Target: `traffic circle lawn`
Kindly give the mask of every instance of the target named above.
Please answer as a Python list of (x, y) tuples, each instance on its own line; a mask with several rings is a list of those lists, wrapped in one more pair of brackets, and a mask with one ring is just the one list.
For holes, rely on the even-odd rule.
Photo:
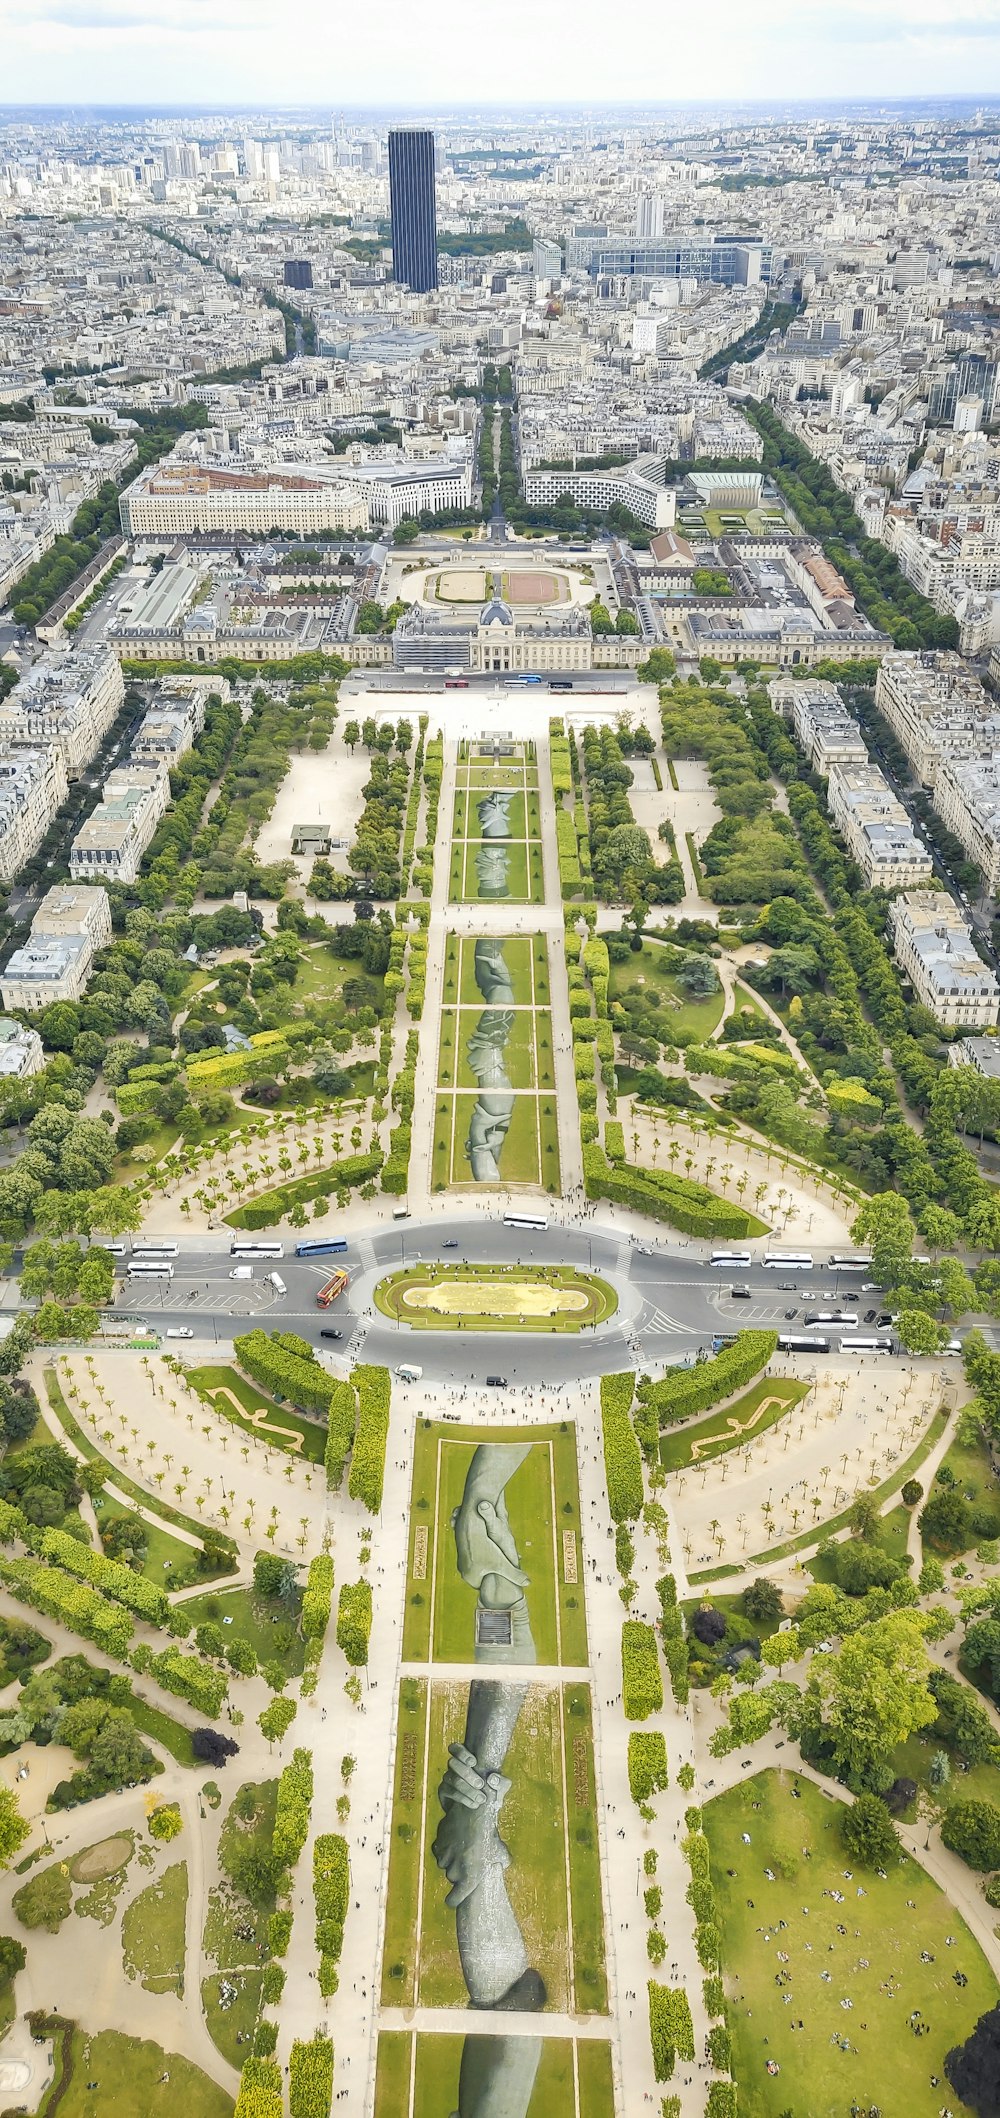
[(392, 1321), (420, 1329), (451, 1330), (463, 1328), (486, 1331), (575, 1331), (604, 1322), (616, 1312), (619, 1298), (610, 1284), (596, 1276), (565, 1266), (531, 1267), (512, 1265), (445, 1265), (429, 1263), (405, 1266), (381, 1281), (374, 1290), (375, 1307)]

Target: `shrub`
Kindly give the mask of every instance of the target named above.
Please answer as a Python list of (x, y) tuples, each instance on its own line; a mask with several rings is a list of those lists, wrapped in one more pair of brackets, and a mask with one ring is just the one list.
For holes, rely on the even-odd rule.
[(603, 1449), (610, 1510), (615, 1523), (637, 1519), (643, 1504), (643, 1482), (641, 1456), (629, 1415), (634, 1389), (634, 1380), (631, 1374), (602, 1376), (600, 1389)]
[(364, 1579), (354, 1583), (346, 1583), (341, 1586), (338, 1599), (337, 1640), (349, 1663), (356, 1667), (367, 1664), (372, 1618), (372, 1593), (370, 1583)]
[(119, 1562), (105, 1557), (62, 1530), (49, 1528), (42, 1534), (41, 1551), (44, 1557), (51, 1559), (154, 1625), (163, 1625), (168, 1607), (167, 1598), (163, 1590)]
[(899, 1839), (886, 1804), (874, 1793), (861, 1793), (841, 1817), (841, 1826), (844, 1842), (853, 1858), (861, 1864), (874, 1868), (882, 1867), (898, 1851)]
[(284, 1347), (277, 1335), (256, 1329), (234, 1338), (234, 1350), (237, 1361), (246, 1374), (275, 1396), (287, 1399), (304, 1412), (327, 1415), (335, 1394), (343, 1389), (311, 1355), (307, 1358)]
[(337, 1382), (332, 1385), (328, 1410), (328, 1423), (325, 1453), (325, 1469), (328, 1488), (339, 1490), (350, 1451), (354, 1441), (357, 1413), (357, 1405), (354, 1389), (349, 1382)]
[(688, 1369), (673, 1369), (657, 1382), (639, 1382), (639, 1400), (661, 1428), (708, 1409), (745, 1386), (766, 1367), (777, 1347), (777, 1332), (769, 1330), (743, 1330), (731, 1345), (722, 1348), (715, 1357)]
[(349, 1480), (350, 1497), (361, 1499), (371, 1513), (377, 1514), (381, 1508), (390, 1402), (390, 1382), (388, 1368), (362, 1364), (353, 1370), (353, 1380), (358, 1396), (358, 1421)]
[(654, 1792), (664, 1790), (668, 1784), (668, 1771), (665, 1739), (660, 1731), (631, 1731), (628, 1740), (628, 1768), (630, 1791), (637, 1804), (647, 1803)]
[(317, 2032), (309, 2042), (295, 2040), (291, 2046), (289, 2073), (289, 2102), (290, 2118), (327, 2118), (332, 2104), (334, 2057), (332, 2040)]
[(911, 1478), (906, 1481), (901, 1490), (901, 1497), (905, 1505), (912, 1508), (923, 1498), (923, 1487), (917, 1479)]
[(280, 2067), (274, 2059), (267, 2056), (253, 2055), (244, 2062), (233, 2118), (283, 2118), (282, 2076)]
[(663, 1707), (663, 1691), (655, 1635), (651, 1626), (630, 1619), (622, 1627), (623, 1708), (628, 1720), (644, 1720)]
[(313, 1785), (311, 1753), (303, 1749), (296, 1749), (290, 1762), (284, 1769), (279, 1779), (272, 1847), (275, 1858), (284, 1866), (290, 1867), (301, 1853), (308, 1831)]
[(333, 1563), (329, 1554), (319, 1553), (310, 1563), (302, 1604), (301, 1625), (303, 1637), (307, 1640), (322, 1641), (328, 1625), (331, 1611), (333, 1580)]
[(100, 1592), (71, 1577), (60, 1568), (31, 1558), (0, 1561), (0, 1579), (20, 1601), (64, 1624), (120, 1661), (127, 1658), (133, 1630), (132, 1619), (123, 1608), (106, 1600)]
[(696, 1182), (665, 1171), (648, 1169), (630, 1164), (612, 1166), (597, 1142), (586, 1145), (583, 1152), (585, 1188), (589, 1198), (603, 1198), (702, 1238), (745, 1238), (752, 1224), (752, 1216)]

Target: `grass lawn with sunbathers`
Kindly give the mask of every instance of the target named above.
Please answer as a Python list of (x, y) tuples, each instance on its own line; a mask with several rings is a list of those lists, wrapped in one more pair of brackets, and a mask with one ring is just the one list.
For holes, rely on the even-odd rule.
[(937, 2118), (942, 2108), (961, 2109), (944, 2075), (944, 2057), (997, 2001), (997, 1981), (963, 1920), (913, 1857), (895, 1858), (885, 1876), (856, 1865), (842, 1844), (842, 1802), (791, 1770), (763, 1772), (707, 1803), (704, 1810), (718, 1910), (734, 2069), (744, 2118), (845, 2118), (854, 2104), (892, 2118)]

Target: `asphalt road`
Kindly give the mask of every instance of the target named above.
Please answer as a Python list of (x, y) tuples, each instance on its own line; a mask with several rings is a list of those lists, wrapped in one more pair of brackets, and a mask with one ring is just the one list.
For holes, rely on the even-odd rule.
[[(225, 1341), (256, 1324), (293, 1330), (334, 1357), (396, 1365), (404, 1359), (422, 1367), (426, 1379), (465, 1383), (498, 1372), (520, 1385), (561, 1382), (634, 1366), (688, 1360), (720, 1330), (784, 1324), (786, 1310), (795, 1309), (799, 1326), (807, 1309), (821, 1297), (860, 1292), (860, 1274), (834, 1272), (817, 1257), (813, 1272), (712, 1268), (705, 1245), (637, 1244), (597, 1223), (535, 1231), (508, 1228), (503, 1222), (470, 1218), (373, 1228), (370, 1234), (352, 1237), (345, 1255), (297, 1260), (288, 1241), (282, 1259), (256, 1259), (251, 1280), (233, 1280), (228, 1236), (180, 1238), (171, 1281), (122, 1280), (116, 1313), (142, 1319), (161, 1332), (187, 1326), (199, 1341)], [(413, 1330), (392, 1325), (375, 1310), (370, 1296), (378, 1279), (399, 1265), (431, 1258), (482, 1263), (563, 1263), (595, 1271), (611, 1281), (620, 1297), (616, 1318), (596, 1330), (572, 1334)], [(350, 1272), (351, 1286), (327, 1311), (316, 1307), (316, 1293), (338, 1263)], [(278, 1296), (265, 1276), (276, 1270), (288, 1291)], [(732, 1299), (733, 1283), (750, 1288), (750, 1299)], [(342, 1331), (339, 1342), (319, 1338), (322, 1328)], [(798, 1295), (781, 1284), (794, 1279)]]

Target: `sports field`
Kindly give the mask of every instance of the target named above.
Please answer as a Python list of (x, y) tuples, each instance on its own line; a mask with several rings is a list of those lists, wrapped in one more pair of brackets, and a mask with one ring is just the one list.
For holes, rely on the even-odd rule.
[(402, 1655), (404, 1662), (469, 1662), (475, 1655), (476, 1595), (458, 1571), (453, 1515), (461, 1503), (475, 1449), (484, 1442), (534, 1444), (505, 1487), (507, 1515), (522, 1569), (530, 1578), (525, 1594), (537, 1664), (546, 1667), (578, 1667), (588, 1661), (575, 1430), (571, 1423), (482, 1430), (421, 1421), (414, 1436), (406, 1603)]
[(517, 1267), (484, 1265), (440, 1265), (435, 1263), (408, 1266), (382, 1280), (374, 1290), (375, 1305), (382, 1313), (415, 1328), (526, 1331), (577, 1331), (604, 1321), (618, 1309), (617, 1297), (609, 1283), (570, 1267)]
[[(439, 2118), (457, 2110), (462, 2050), (476, 2038), (403, 2032), (384, 2032), (379, 2036), (376, 2083), (375, 2118)], [(601, 2039), (544, 2039), (530, 2099), (524, 2107), (524, 2118), (609, 2118), (615, 2118), (610, 2046)]]
[(482, 604), (487, 598), (487, 580), (484, 572), (478, 569), (454, 567), (430, 576), (424, 593), (440, 602)]
[[(513, 1018), (504, 1047), (505, 1069), (514, 1089), (553, 1089), (554, 1083), (551, 1019), (547, 1009), (518, 1008), (513, 1011)], [(438, 1074), (440, 1087), (475, 1090), (478, 1084), (468, 1059), (468, 1045), (482, 1019), (484, 1010), (481, 1003), (478, 1008), (442, 1009)]]
[(565, 576), (545, 571), (506, 571), (502, 577), (502, 599), (514, 607), (543, 606), (569, 600), (569, 586)]
[[(545, 1984), (544, 2012), (604, 2013), (608, 2005), (589, 1685), (528, 1683), (504, 1760), (504, 1778), (510, 1781), (497, 1824), (511, 1858), (503, 1881), (531, 1966)], [(382, 1979), (382, 2006), (468, 2007), (469, 1997), (458, 1952), (455, 1912), (444, 1903), (450, 1886), (430, 1850), (443, 1815), (438, 1790), (449, 1763), (449, 1744), (463, 1744), (468, 1731), (470, 1683), (406, 1678), (407, 1698), (400, 1701)], [(505, 1674), (487, 1667), (479, 1686)]]
[(878, 2109), (888, 2118), (937, 2118), (942, 2109), (961, 2110), (942, 2070), (947, 2051), (967, 2037), (979, 2015), (997, 2004), (997, 1983), (961, 1917), (913, 1858), (892, 1862), (886, 1875), (854, 1868), (841, 1843), (841, 1804), (794, 1771), (766, 1771), (706, 1804), (704, 1814), (720, 1920), (734, 2069), (746, 2118), (780, 2118), (789, 2110), (816, 2118), (841, 2118), (853, 2108)]

